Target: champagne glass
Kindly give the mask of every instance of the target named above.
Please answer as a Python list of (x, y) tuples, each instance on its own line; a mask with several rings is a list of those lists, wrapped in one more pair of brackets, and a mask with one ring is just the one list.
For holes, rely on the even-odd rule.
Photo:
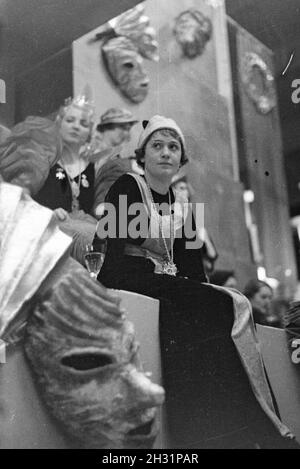
[(89, 273), (92, 279), (97, 280), (97, 278), (103, 264), (105, 254), (100, 252), (96, 252), (92, 250), (92, 247), (91, 249), (87, 249), (87, 253), (84, 256), (86, 266)]

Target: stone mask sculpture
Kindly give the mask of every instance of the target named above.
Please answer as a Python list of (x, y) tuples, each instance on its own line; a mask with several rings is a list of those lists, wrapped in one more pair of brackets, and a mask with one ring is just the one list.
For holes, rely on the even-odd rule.
[(135, 340), (133, 326), (126, 318), (119, 304), (119, 300), (100, 284), (92, 280), (84, 268), (67, 255), (71, 239), (59, 230), (51, 210), (38, 205), (19, 187), (0, 181), (0, 226), (1, 230), (0, 259), (1, 286), (0, 293), (0, 337), (9, 345), (23, 340), (25, 350), (37, 380), (43, 400), (66, 434), (72, 437), (78, 447), (91, 448), (151, 448), (158, 431), (157, 408), (164, 401), (164, 391), (160, 386), (153, 384), (143, 372), (138, 357), (138, 346)]
[(124, 37), (119, 37), (108, 40), (102, 48), (102, 53), (109, 75), (120, 90), (129, 100), (135, 103), (139, 103), (143, 101), (148, 94), (149, 80), (144, 67), (144, 61), (133, 42)]
[(124, 318), (118, 307), (105, 309), (98, 293), (99, 285), (91, 282), (87, 272), (78, 264), (73, 263), (72, 269), (66, 269), (42, 303), (37, 307), (28, 324), (25, 346), (27, 354), (36, 374), (46, 401), (52, 412), (69, 434), (74, 436), (85, 448), (148, 448), (152, 446), (158, 430), (156, 419), (157, 406), (163, 402), (163, 391), (161, 387), (151, 382), (142, 372), (137, 353), (138, 348), (134, 338), (133, 325)]
[(158, 45), (155, 31), (150, 25), (150, 21), (148, 17), (144, 15), (145, 5), (138, 5), (105, 24), (98, 31), (95, 38), (96, 41), (103, 40), (101, 48), (103, 60), (107, 70), (112, 80), (117, 86), (124, 96), (134, 103), (139, 103), (143, 101), (148, 94), (149, 80), (144, 67), (144, 58), (156, 61), (158, 60)]
[(211, 37), (212, 31), (212, 25), (210, 19), (206, 17), (197, 9), (190, 9), (181, 13), (175, 20), (174, 35), (179, 45), (180, 45), (185, 56), (192, 59), (202, 54), (206, 44)]

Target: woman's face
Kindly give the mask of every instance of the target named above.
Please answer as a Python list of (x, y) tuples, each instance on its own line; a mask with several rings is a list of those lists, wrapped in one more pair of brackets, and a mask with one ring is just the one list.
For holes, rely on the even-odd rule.
[(148, 172), (153, 177), (161, 178), (166, 177), (171, 178), (179, 171), (182, 153), (180, 141), (176, 138), (161, 131), (156, 131), (151, 136), (146, 146), (144, 160), (145, 168), (145, 172)]
[(251, 302), (253, 307), (257, 309), (262, 313), (264, 314), (268, 314), (269, 312), (271, 302), (272, 298), (272, 292), (270, 288), (266, 286), (262, 286), (258, 292), (252, 297)]
[(125, 124), (116, 125), (115, 128), (106, 131), (107, 135), (108, 135), (108, 139), (112, 147), (115, 147), (130, 141), (130, 133), (132, 125), (133, 124), (127, 123), (123, 123)]
[(86, 111), (83, 110), (75, 106), (69, 106), (66, 110), (61, 122), (60, 132), (65, 143), (83, 145), (87, 140), (89, 136), (90, 132), (91, 121)]
[(175, 191), (180, 194), (184, 196), (188, 199), (189, 197), (189, 189), (187, 183), (183, 181), (181, 181), (175, 184)]

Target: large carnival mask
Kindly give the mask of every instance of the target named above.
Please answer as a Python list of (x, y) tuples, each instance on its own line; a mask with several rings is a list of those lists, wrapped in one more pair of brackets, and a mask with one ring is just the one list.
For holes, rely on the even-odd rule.
[(143, 101), (148, 94), (149, 79), (144, 68), (144, 59), (157, 61), (159, 59), (158, 52), (158, 43), (156, 39), (156, 32), (150, 25), (150, 20), (145, 14), (145, 5), (139, 4), (138, 5), (106, 23), (100, 27), (95, 37), (95, 41), (102, 40), (101, 48), (103, 60), (107, 70), (113, 81), (123, 94), (133, 103), (139, 103)]
[(139, 103), (144, 100), (148, 93), (149, 79), (144, 68), (144, 61), (137, 48), (130, 40), (124, 37), (119, 37), (108, 40), (102, 48), (103, 57), (109, 73), (112, 79), (126, 97), (135, 103)]
[(68, 434), (74, 436), (81, 447), (92, 448), (148, 448), (152, 446), (158, 430), (156, 418), (157, 406), (162, 404), (164, 397), (163, 389), (150, 381), (142, 371), (137, 356), (138, 345), (135, 341), (133, 326), (124, 316), (118, 305), (103, 301), (103, 287), (90, 279), (88, 273), (78, 264), (70, 260), (48, 294), (35, 310), (28, 324), (25, 348), (41, 387), (45, 401)]
[(181, 13), (175, 20), (174, 34), (177, 41), (180, 45), (185, 56), (189, 58), (194, 58), (203, 53), (206, 44), (211, 37), (212, 31), (212, 25), (210, 19), (206, 17), (197, 9), (191, 9)]

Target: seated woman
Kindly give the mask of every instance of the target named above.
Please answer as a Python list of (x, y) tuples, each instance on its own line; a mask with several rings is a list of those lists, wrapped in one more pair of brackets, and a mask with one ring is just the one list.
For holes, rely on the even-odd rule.
[(252, 306), (252, 310), (254, 322), (263, 325), (274, 327), (281, 327), (281, 322), (279, 317), (275, 315), (271, 308), (272, 299), (273, 297), (273, 291), (269, 284), (265, 282), (255, 279), (251, 279), (246, 285), (244, 290), (244, 294), (249, 300)]
[(80, 97), (72, 101), (67, 100), (67, 104), (60, 109), (57, 118), (57, 124), (58, 130), (62, 139), (62, 149), (60, 157), (58, 161), (51, 169), (48, 177), (43, 187), (35, 197), (38, 202), (54, 210), (57, 214), (59, 219), (64, 219), (68, 212), (75, 212), (81, 209), (88, 213), (91, 211), (91, 207), (93, 203), (93, 198), (94, 166), (89, 161), (85, 153), (79, 151), (87, 142), (90, 137), (93, 123), (92, 119), (93, 111), (90, 105), (86, 102), (84, 97)]
[[(5, 142), (0, 150), (1, 165), (11, 172), (13, 168), (27, 163), (38, 174), (31, 174), (29, 179), (31, 185), (36, 186), (31, 191), (35, 200), (41, 204), (53, 210), (60, 223), (60, 228), (66, 233), (72, 236), (74, 241), (71, 248), (72, 255), (82, 263), (86, 245), (91, 244), (96, 229), (96, 221), (91, 215), (94, 199), (94, 165), (89, 162), (87, 151), (81, 151), (87, 143), (90, 136), (93, 124), (93, 109), (83, 95), (73, 100), (69, 100), (60, 110), (55, 122), (39, 117), (30, 117), (12, 129), (12, 134)], [(33, 184), (35, 180), (39, 181), (38, 185)]]
[[(145, 175), (127, 174), (120, 177), (111, 188), (106, 197), (107, 211), (98, 227), (98, 236), (102, 238), (108, 229), (107, 253), (98, 279), (107, 287), (128, 290), (160, 299), (160, 335), (164, 386), (166, 393), (166, 409), (170, 448), (207, 448), (288, 447), (294, 444), (290, 433), (277, 417), (259, 355), (247, 300), (239, 293), (204, 283), (206, 279), (201, 258), (201, 249), (187, 233), (186, 226), (191, 222), (192, 214), (173, 208), (175, 197), (170, 187), (172, 179), (182, 165), (187, 162), (185, 140), (181, 130), (173, 120), (156, 115), (144, 123), (137, 150), (137, 159), (144, 169)], [(139, 221), (147, 220), (146, 234), (132, 214), (140, 209)], [(115, 217), (107, 215), (112, 206), (115, 210)], [(113, 218), (117, 226), (109, 225)]]

